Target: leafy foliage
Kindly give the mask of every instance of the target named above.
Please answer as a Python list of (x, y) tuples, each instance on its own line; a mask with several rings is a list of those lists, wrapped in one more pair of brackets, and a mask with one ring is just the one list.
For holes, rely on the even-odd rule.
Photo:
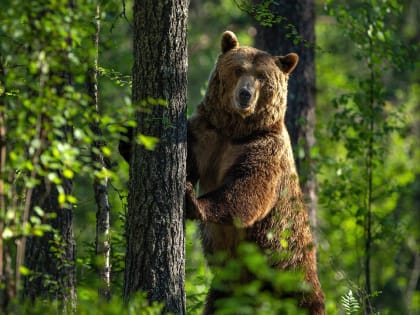
[(341, 301), (346, 315), (354, 315), (359, 314), (360, 310), (360, 306), (357, 300), (354, 296), (351, 290), (349, 290), (347, 294), (343, 296), (342, 297)]
[[(223, 292), (227, 296), (216, 303), (217, 310), (216, 314), (275, 314), (305, 314), (305, 312), (298, 307), (297, 300), (294, 296), (308, 290), (307, 286), (303, 280), (303, 275), (299, 273), (290, 271), (280, 271), (270, 266), (267, 255), (260, 250), (255, 244), (249, 243), (241, 243), (238, 248), (238, 253), (236, 258), (227, 260), (222, 252), (220, 256), (215, 257), (216, 263), (213, 285), (216, 290)], [(245, 284), (243, 284), (243, 277), (251, 279)]]
[[(401, 76), (402, 71), (410, 68), (415, 47), (406, 48), (394, 22), (402, 12), (402, 3), (395, 1), (360, 1), (354, 2), (328, 1), (326, 8), (329, 14), (337, 19), (337, 24), (327, 25), (329, 33), (322, 33), (321, 41), (328, 36), (341, 43), (331, 45), (333, 53), (322, 57), (319, 69), (321, 86), (331, 91), (331, 101), (333, 112), (324, 107), (317, 113), (323, 116), (322, 125), (324, 129), (318, 128), (318, 137), (324, 156), (320, 162), (322, 167), (319, 173), (321, 212), (323, 220), (323, 230), (329, 238), (321, 242), (321, 265), (332, 266), (336, 278), (343, 282), (343, 291), (350, 288), (361, 297), (362, 307), (365, 312), (373, 312), (377, 306), (379, 310), (384, 303), (383, 281), (387, 282), (389, 275), (382, 277), (392, 264), (394, 250), (403, 234), (410, 235), (409, 229), (402, 228), (401, 223), (392, 219), (399, 194), (413, 177), (404, 171), (408, 165), (401, 168), (401, 177), (395, 174), (389, 163), (397, 154), (407, 162), (410, 158), (394, 146), (396, 139), (401, 139), (407, 124), (405, 106), (393, 99), (398, 92), (393, 84), (389, 84), (392, 76)], [(342, 64), (342, 71), (335, 73), (324, 70), (335, 65)], [(400, 304), (392, 309), (397, 313), (402, 309)]]
[[(77, 310), (73, 312), (71, 309), (65, 310), (69, 313), (72, 313), (76, 315), (118, 315), (122, 314), (131, 315), (161, 315), (163, 306), (162, 303), (156, 303), (149, 304), (145, 294), (138, 294), (133, 297), (127, 305), (121, 298), (115, 296), (107, 303), (97, 297), (97, 291), (90, 288), (85, 288), (80, 288)], [(17, 304), (13, 305), (11, 314), (25, 314), (29, 315), (48, 314), (55, 314), (59, 308), (58, 301), (48, 303), (41, 301), (37, 301), (35, 304), (26, 302), (22, 305)]]
[[(0, 232), (3, 241), (0, 250), (8, 259), (15, 260), (16, 288), (12, 288), (14, 281), (12, 262), (0, 273), (6, 272), (8, 281), (1, 281), (1, 288), (3, 293), (20, 291), (20, 274), (29, 278), (44, 277), (45, 283), (54, 283), (47, 275), (34, 273), (22, 265), (26, 237), (40, 237), (47, 233), (54, 233), (54, 244), (50, 245), (57, 258), (65, 256), (61, 254), (62, 242), (50, 225), (61, 209), (74, 207), (78, 202), (76, 196), (64, 187), (64, 181), (77, 180), (81, 177), (100, 180), (113, 174), (109, 169), (97, 166), (90, 156), (92, 142), (102, 142), (101, 154), (109, 158), (112, 152), (108, 145), (119, 139), (119, 132), (124, 130), (122, 122), (131, 109), (128, 105), (116, 113), (100, 115), (92, 105), (85, 85), (94, 54), (92, 36), (95, 28), (85, 25), (93, 15), (96, 2), (89, 0), (77, 3), (77, 7), (69, 6), (67, 0), (30, 4), (24, 1), (15, 2), (13, 8), (2, 3), (1, 9), (0, 44), (1, 93), (0, 98), (0, 107), (2, 135), (1, 144), (1, 183)], [(33, 197), (45, 200), (46, 196), (36, 196), (36, 188), (45, 185), (45, 193), (56, 191), (59, 208), (51, 212), (41, 208), (39, 204), (32, 205)], [(95, 135), (91, 128), (94, 122), (103, 132)], [(62, 265), (74, 263), (60, 259)]]

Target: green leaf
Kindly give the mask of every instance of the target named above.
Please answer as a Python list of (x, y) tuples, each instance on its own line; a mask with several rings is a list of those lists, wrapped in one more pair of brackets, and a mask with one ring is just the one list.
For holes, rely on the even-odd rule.
[(148, 150), (154, 150), (156, 146), (159, 141), (159, 139), (155, 137), (151, 136), (148, 136), (140, 134), (137, 137), (137, 143), (141, 144), (142, 145)]
[(39, 217), (35, 216), (31, 216), (29, 219), (29, 220), (33, 225), (37, 225), (41, 223), (41, 221)]
[(108, 157), (111, 156), (112, 152), (111, 151), (108, 147), (104, 146), (101, 148), (103, 154)]
[(281, 247), (285, 249), (288, 248), (288, 242), (287, 240), (282, 238), (281, 240), (280, 238), (280, 241)]
[(56, 173), (52, 172), (50, 174), (49, 172), (47, 176), (48, 180), (57, 185), (61, 184), (61, 179)]
[(63, 172), (63, 176), (67, 178), (72, 179), (74, 177), (74, 173), (73, 171), (69, 169), (65, 169)]
[(31, 272), (29, 269), (24, 266), (20, 266), (19, 269), (20, 273), (25, 276), (30, 274)]
[(73, 204), (77, 203), (77, 199), (72, 195), (67, 195), (67, 201)]
[(58, 201), (60, 205), (63, 205), (65, 203), (66, 199), (66, 195), (64, 193), (60, 193), (58, 197)]
[(2, 234), (2, 238), (6, 240), (7, 239), (8, 239), (12, 238), (14, 234), (13, 235), (13, 231), (8, 227), (5, 227)]
[(39, 206), (35, 206), (34, 209), (34, 211), (38, 216), (43, 217), (45, 213)]
[(358, 314), (360, 308), (359, 304), (357, 300), (353, 295), (352, 291), (350, 289), (346, 295), (342, 297), (342, 303), (343, 307), (345, 310), (345, 314), (348, 315)]

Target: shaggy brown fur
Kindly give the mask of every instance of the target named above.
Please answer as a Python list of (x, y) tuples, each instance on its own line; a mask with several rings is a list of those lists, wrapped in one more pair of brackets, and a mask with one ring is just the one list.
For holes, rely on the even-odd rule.
[[(300, 303), (314, 315), (324, 314), (324, 298), (317, 275), (316, 258), (306, 209), (303, 203), (289, 137), (284, 122), (286, 108), (288, 75), (296, 66), (298, 58), (296, 54), (290, 54), (284, 57), (275, 57), (251, 47), (240, 47), (236, 35), (228, 31), (222, 35), (222, 52), (211, 75), (205, 97), (188, 123), (187, 200), (188, 217), (202, 221), (202, 238), (204, 250), (207, 256), (222, 250), (233, 256), (240, 241), (250, 241), (258, 244), (260, 248), (283, 252), (279, 240), (282, 235), (288, 235), (288, 257), (274, 264), (280, 269), (299, 270), (304, 272), (306, 281), (312, 286), (311, 294), (303, 294)], [(214, 300), (218, 298), (217, 293), (211, 290), (207, 302), (205, 314), (211, 314), (214, 309)], [(198, 199), (194, 194), (193, 187), (198, 181), (200, 190)]]

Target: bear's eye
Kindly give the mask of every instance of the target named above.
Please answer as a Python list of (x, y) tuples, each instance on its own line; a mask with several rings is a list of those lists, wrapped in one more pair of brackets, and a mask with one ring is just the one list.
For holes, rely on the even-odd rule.
[(261, 83), (265, 81), (266, 80), (266, 76), (263, 74), (258, 74), (256, 77), (259, 82)]
[(236, 68), (235, 73), (237, 77), (242, 76), (244, 74), (245, 70), (242, 68)]

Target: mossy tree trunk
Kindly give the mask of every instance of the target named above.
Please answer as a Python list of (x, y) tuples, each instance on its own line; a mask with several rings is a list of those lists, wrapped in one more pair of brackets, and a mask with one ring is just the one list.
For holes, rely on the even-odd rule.
[[(317, 187), (313, 163), (310, 152), (315, 142), (314, 134), (315, 120), (315, 71), (314, 58), (315, 36), (314, 25), (315, 19), (314, 0), (291, 1), (281, 0), (270, 6), (271, 12), (283, 20), (279, 23), (267, 28), (256, 21), (257, 36), (255, 38), (255, 44), (257, 48), (264, 50), (274, 55), (283, 55), (293, 51), (299, 55), (299, 64), (291, 75), (288, 91), (288, 106), (286, 116), (286, 123), (294, 150), (296, 163), (301, 183), (308, 207), (312, 227), (317, 227)], [(253, 3), (263, 2), (257, 0)]]
[(127, 243), (124, 294), (125, 298), (138, 291), (146, 291), (149, 301), (158, 301), (166, 303), (164, 310), (177, 314), (185, 314), (184, 268), (185, 264), (184, 235), (185, 226), (184, 205), (186, 166), (186, 99), (187, 77), (187, 46), (186, 35), (189, 0), (135, 0), (134, 5), (134, 31), (133, 104), (138, 108), (137, 123), (134, 139), (138, 133), (160, 139), (154, 150), (148, 150), (145, 145), (134, 144), (131, 157), (127, 223), (126, 229)]

